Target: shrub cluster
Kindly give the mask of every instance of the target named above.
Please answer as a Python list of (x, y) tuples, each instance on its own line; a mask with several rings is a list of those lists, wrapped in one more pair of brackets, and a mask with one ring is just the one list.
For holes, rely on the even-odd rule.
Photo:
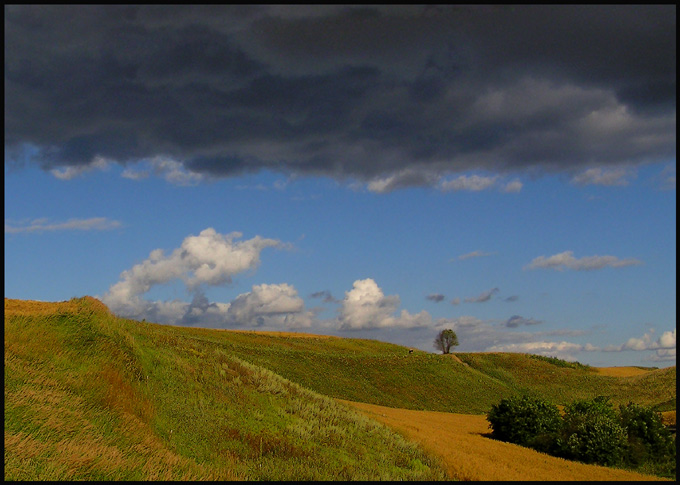
[(565, 407), (563, 417), (555, 404), (527, 396), (517, 396), (505, 399), (493, 406), (487, 415), (494, 438), (528, 447), (559, 457), (593, 464), (631, 468), (658, 475), (675, 478), (675, 466), (676, 446), (674, 435), (663, 425), (660, 414), (646, 407), (630, 403), (615, 409), (607, 397), (600, 396), (590, 400), (578, 400)]

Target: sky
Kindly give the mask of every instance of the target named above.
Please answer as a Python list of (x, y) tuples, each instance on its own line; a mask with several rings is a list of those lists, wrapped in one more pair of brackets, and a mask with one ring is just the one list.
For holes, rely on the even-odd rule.
[(437, 332), (449, 328), (457, 333), (460, 352), (526, 352), (599, 366), (673, 366), (676, 357), (676, 6), (659, 6), (134, 6), (5, 6), (5, 298), (57, 301), (88, 295), (100, 298), (117, 316), (173, 325), (226, 329), (287, 331), (374, 339), (431, 352)]

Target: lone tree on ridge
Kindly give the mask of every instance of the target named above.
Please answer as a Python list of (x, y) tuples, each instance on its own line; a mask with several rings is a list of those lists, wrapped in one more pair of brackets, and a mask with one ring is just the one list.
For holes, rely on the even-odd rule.
[(449, 354), (451, 348), (459, 345), (458, 339), (456, 334), (453, 330), (449, 329), (445, 329), (440, 331), (434, 341), (434, 347), (439, 350), (441, 350), (443, 354)]

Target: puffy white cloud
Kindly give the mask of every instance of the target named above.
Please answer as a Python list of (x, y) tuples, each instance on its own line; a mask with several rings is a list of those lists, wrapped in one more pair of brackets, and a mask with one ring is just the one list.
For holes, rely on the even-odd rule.
[(197, 291), (191, 303), (176, 301), (146, 301), (138, 297), (133, 297), (124, 305), (118, 307), (117, 313), (140, 319), (144, 318), (158, 323), (223, 328), (239, 328), (246, 327), (272, 330), (309, 328), (315, 320), (314, 313), (305, 310), (304, 303), (293, 286), (284, 283), (254, 285), (251, 291), (237, 296), (232, 302), (226, 303), (209, 301), (202, 292)]
[(653, 340), (653, 336), (654, 332), (645, 333), (641, 338), (631, 338), (620, 348), (623, 350), (634, 350), (639, 351), (646, 350), (669, 349), (674, 349), (676, 346), (676, 331), (674, 328), (673, 330), (664, 332), (657, 340)]
[(671, 331), (664, 332), (658, 341), (659, 347), (666, 349), (676, 348), (676, 328)]
[(218, 233), (212, 228), (207, 228), (198, 235), (185, 238), (180, 247), (176, 249), (167, 257), (161, 249), (153, 250), (147, 259), (122, 273), (119, 282), (111, 286), (102, 299), (113, 311), (130, 317), (145, 307), (139, 297), (150, 290), (153, 286), (181, 279), (191, 291), (203, 284), (210, 285), (220, 285), (230, 281), (233, 275), (254, 268), (259, 264), (261, 251), (268, 247), (280, 247), (284, 244), (277, 240), (258, 237), (243, 241), (234, 241), (243, 236), (239, 231), (224, 235)]
[(585, 347), (582, 345), (564, 341), (558, 342), (538, 341), (533, 342), (515, 343), (496, 345), (487, 348), (487, 351), (494, 352), (513, 352), (528, 353), (555, 357), (570, 361), (574, 360), (574, 353), (585, 350)]
[(573, 256), (573, 251), (567, 251), (548, 257), (540, 256), (532, 260), (524, 269), (554, 269), (560, 271), (565, 269), (578, 270), (591, 270), (602, 269), (606, 267), (613, 267), (615, 268), (643, 264), (639, 260), (631, 258), (622, 260), (614, 256), (589, 256), (578, 259)]
[(227, 310), (226, 315), (227, 323), (232, 324), (251, 326), (282, 326), (288, 328), (305, 328), (311, 326), (313, 319), (313, 313), (304, 311), (304, 303), (293, 286), (285, 284), (268, 284), (254, 285), (251, 292), (239, 295), (231, 304)]
[(432, 324), (431, 316), (425, 310), (413, 315), (406, 310), (402, 310), (399, 316), (393, 316), (400, 304), (400, 299), (398, 295), (385, 296), (373, 279), (368, 278), (363, 280), (358, 280), (354, 282), (352, 290), (346, 292), (340, 311), (339, 324), (341, 330), (352, 330), (396, 327), (401, 328), (412, 328), (428, 326)]
[(636, 351), (654, 351), (654, 355), (648, 358), (649, 361), (673, 361), (676, 357), (676, 328), (671, 331), (665, 331), (658, 339), (654, 340), (654, 329), (646, 333), (640, 338), (630, 338), (624, 345), (610, 345), (600, 350), (607, 352)]

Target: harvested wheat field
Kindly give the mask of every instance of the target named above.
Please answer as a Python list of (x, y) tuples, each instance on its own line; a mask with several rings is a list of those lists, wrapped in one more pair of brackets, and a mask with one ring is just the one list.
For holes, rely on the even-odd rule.
[(485, 416), (426, 411), (418, 411), (392, 408), (342, 400), (338, 400), (356, 408), (368, 416), (402, 433), (408, 438), (421, 444), (424, 449), (440, 457), (451, 479), (471, 481), (490, 480), (515, 481), (521, 480), (548, 481), (633, 481), (664, 480), (657, 477), (621, 470), (575, 462), (558, 458), (516, 445), (495, 440), (486, 436), (490, 430)]
[(631, 377), (640, 375), (645, 374), (651, 371), (650, 369), (646, 369), (637, 367), (627, 367), (596, 367), (595, 369), (598, 374), (607, 376), (616, 377)]

